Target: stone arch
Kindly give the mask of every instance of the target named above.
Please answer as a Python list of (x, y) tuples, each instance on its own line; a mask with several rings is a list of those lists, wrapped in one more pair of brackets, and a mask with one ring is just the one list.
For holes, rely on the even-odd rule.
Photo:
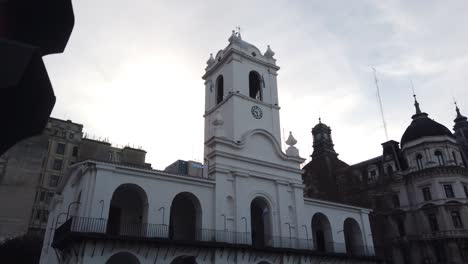
[(148, 205), (148, 199), (146, 193), (139, 185), (126, 183), (119, 186), (115, 190), (111, 199), (106, 232), (113, 235), (141, 235), (144, 231), (144, 224), (147, 223)]
[(320, 213), (315, 213), (312, 218), (311, 223), (312, 236), (314, 241), (315, 249), (321, 252), (333, 252), (333, 242), (332, 231), (330, 223), (328, 219), (324, 214)]
[(111, 256), (106, 262), (106, 264), (140, 264), (140, 262), (136, 256), (128, 252), (120, 252)]
[(258, 72), (254, 71), (250, 71), (249, 76), (249, 96), (254, 99), (262, 101), (263, 99), (262, 82), (262, 78)]
[(271, 246), (272, 240), (272, 208), (270, 204), (266, 198), (261, 196), (256, 196), (252, 201), (250, 205), (251, 231), (252, 245), (258, 247)]
[(216, 80), (216, 88), (215, 92), (216, 96), (216, 104), (218, 104), (223, 100), (224, 96), (224, 80), (223, 75), (219, 75)]
[(344, 222), (344, 227), (343, 231), (344, 231), (346, 251), (348, 254), (357, 255), (363, 255), (364, 253), (364, 247), (361, 229), (358, 223), (355, 219), (351, 218), (347, 218)]
[(170, 263), (171, 264), (197, 264), (195, 256), (191, 256), (183, 255), (182, 256), (178, 256), (173, 259)]
[(202, 210), (200, 202), (198, 198), (193, 194), (189, 192), (181, 192), (174, 197), (171, 206), (170, 212), (169, 235), (169, 239), (180, 240), (195, 240), (199, 239), (199, 235), (201, 230), (202, 224)]

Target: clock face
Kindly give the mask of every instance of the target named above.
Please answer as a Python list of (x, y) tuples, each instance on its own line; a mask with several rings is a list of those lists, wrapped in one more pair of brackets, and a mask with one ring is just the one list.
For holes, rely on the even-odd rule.
[(251, 113), (253, 117), (257, 119), (261, 119), (263, 115), (263, 113), (260, 107), (256, 106), (253, 106), (251, 109)]

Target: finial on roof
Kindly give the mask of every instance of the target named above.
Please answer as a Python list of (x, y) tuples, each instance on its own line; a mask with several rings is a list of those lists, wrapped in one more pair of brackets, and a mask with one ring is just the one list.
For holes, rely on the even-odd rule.
[(267, 44), (267, 49), (265, 53), (264, 54), (265, 57), (269, 58), (273, 58), (273, 57), (275, 54), (276, 53), (272, 51), (269, 44), (268, 46)]
[(286, 143), (289, 147), (286, 150), (286, 154), (290, 156), (294, 156), (299, 157), (299, 150), (294, 146), (297, 142), (297, 141), (293, 136), (291, 131), (289, 134), (288, 140), (287, 138)]
[(212, 65), (215, 61), (215, 60), (212, 53), (210, 53), (210, 56), (206, 63), (207, 63), (208, 66)]
[(413, 94), (414, 100), (414, 105), (416, 109), (416, 114), (420, 114), (422, 113), (418, 102), (415, 94)]
[(319, 115), (319, 124), (321, 124), (321, 117)]
[(228, 40), (230, 42), (232, 42), (238, 39), (238, 37), (235, 31), (236, 30), (232, 30), (232, 33)]
[(454, 100), (454, 103), (456, 107), (457, 117), (462, 117), (461, 112), (460, 114), (460, 110), (457, 104), (456, 100)]
[(286, 139), (286, 144), (289, 146), (294, 146), (297, 142), (297, 141), (292, 134), (291, 130), (289, 133), (289, 136), (287, 140)]
[(237, 35), (239, 39), (242, 39), (241, 34), (241, 27), (239, 26), (236, 27), (237, 31)]

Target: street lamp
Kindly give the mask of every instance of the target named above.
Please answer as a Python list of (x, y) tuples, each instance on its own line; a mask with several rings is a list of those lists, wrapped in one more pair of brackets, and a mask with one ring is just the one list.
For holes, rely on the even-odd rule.
[(226, 231), (227, 230), (226, 225), (226, 215), (225, 214), (221, 214), (221, 215), (224, 219), (224, 230)]
[(247, 221), (246, 217), (241, 217), (241, 220), (245, 220), (245, 233), (247, 233)]
[(69, 213), (72, 205), (76, 204), (80, 204), (80, 202), (76, 201), (78, 202), (73, 202), (69, 204), (67, 212), (67, 216), (66, 218), (68, 221), (69, 215)]
[(161, 207), (157, 210), (160, 211), (162, 210), (162, 225), (164, 225), (165, 219), (165, 207)]
[(100, 202), (98, 203), (102, 204), (101, 207), (101, 213), (100, 218), (102, 219), (103, 212), (104, 206), (104, 200), (100, 200)]

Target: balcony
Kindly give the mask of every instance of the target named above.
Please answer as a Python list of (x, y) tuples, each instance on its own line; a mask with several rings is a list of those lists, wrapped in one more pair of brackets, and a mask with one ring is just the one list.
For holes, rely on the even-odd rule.
[(411, 235), (399, 237), (394, 237), (393, 239), (394, 243), (407, 243), (411, 241), (425, 241), (429, 240), (450, 239), (468, 239), (468, 230), (464, 229), (454, 229), (456, 230), (451, 230), (437, 231), (428, 233), (424, 233), (419, 235)]
[(312, 239), (303, 239), (292, 237), (266, 236), (263, 243), (252, 243), (252, 237), (250, 233), (244, 232), (236, 232), (225, 230), (199, 229), (192, 235), (183, 234), (183, 236), (177, 235), (175, 230), (171, 230), (168, 225), (156, 224), (122, 224), (117, 228), (108, 226), (108, 219), (98, 218), (72, 217), (56, 229), (52, 245), (55, 248), (63, 248), (67, 247), (68, 243), (72, 243), (78, 239), (86, 238), (112, 240), (120, 240), (144, 242), (176, 243), (186, 246), (223, 247), (229, 247), (251, 249), (276, 250), (324, 255), (333, 255), (363, 257), (375, 257), (374, 247), (360, 246), (356, 246), (346, 254), (347, 249), (345, 243), (328, 243), (325, 250), (314, 250)]

